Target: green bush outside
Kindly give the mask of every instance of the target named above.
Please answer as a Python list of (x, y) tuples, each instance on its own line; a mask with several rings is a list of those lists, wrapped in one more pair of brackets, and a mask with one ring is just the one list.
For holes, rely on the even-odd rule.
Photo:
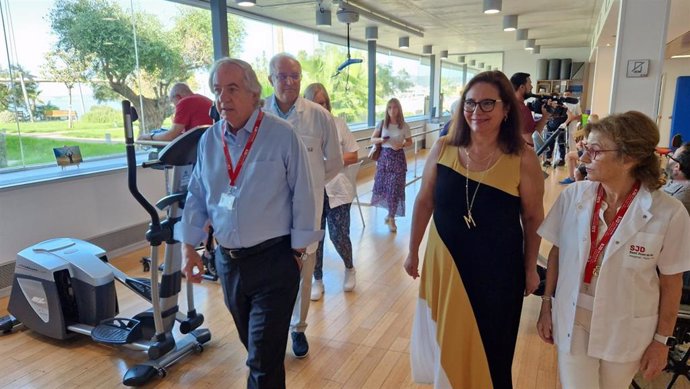
[(120, 126), (122, 126), (122, 112), (111, 107), (107, 106), (96, 105), (92, 107), (89, 111), (82, 116), (81, 120), (85, 122), (92, 123), (102, 123)]

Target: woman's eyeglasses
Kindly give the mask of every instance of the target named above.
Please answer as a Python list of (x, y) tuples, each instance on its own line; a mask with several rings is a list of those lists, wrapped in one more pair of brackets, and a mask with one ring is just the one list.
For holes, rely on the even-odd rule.
[(583, 142), (582, 146), (584, 153), (586, 153), (590, 156), (592, 160), (596, 160), (598, 155), (602, 153), (607, 152), (619, 151), (619, 149), (595, 149)]
[(494, 99), (486, 99), (479, 101), (469, 100), (465, 100), (463, 106), (463, 110), (468, 113), (475, 112), (477, 106), (479, 106), (481, 111), (487, 113), (493, 111), (497, 102), (502, 102), (502, 100)]

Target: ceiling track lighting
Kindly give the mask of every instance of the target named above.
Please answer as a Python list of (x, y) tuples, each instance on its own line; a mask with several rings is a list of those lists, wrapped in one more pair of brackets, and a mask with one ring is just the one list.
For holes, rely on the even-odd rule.
[(525, 45), (525, 49), (528, 50), (533, 50), (536, 44), (536, 40), (534, 39), (527, 39)]
[(365, 40), (368, 41), (376, 41), (378, 38), (378, 28), (375, 26), (369, 26), (365, 27)]
[(440, 53), (440, 58), (445, 59), (449, 58), (448, 57), (448, 50), (442, 50)]
[(423, 54), (428, 55), (432, 54), (432, 45), (424, 45), (423, 48)]
[(516, 32), (516, 40), (520, 41), (529, 39), (528, 38), (528, 29), (517, 29)]
[(476, 61), (473, 59), (469, 61), (469, 65), (473, 67), (476, 65)]
[(399, 48), (402, 49), (409, 49), (410, 45), (410, 40), (409, 36), (402, 36), (404, 37), (399, 37)]
[(503, 30), (506, 31), (514, 31), (517, 29), (518, 21), (518, 15), (505, 15), (503, 18)]
[(316, 10), (316, 25), (319, 26), (331, 26), (332, 24), (332, 15), (331, 10), (323, 8), (322, 4), (319, 4), (318, 8)]
[(235, 1), (238, 6), (245, 7), (250, 7), (256, 5), (256, 0), (235, 0)]
[(535, 45), (533, 49), (532, 50), (532, 54), (540, 54), (540, 45)]
[(458, 58), (458, 62), (463, 63), (467, 62), (466, 61), (466, 57), (464, 55), (460, 55)]
[(483, 0), (483, 13), (488, 14), (492, 14), (499, 13), (501, 10), (502, 4), (502, 0)]

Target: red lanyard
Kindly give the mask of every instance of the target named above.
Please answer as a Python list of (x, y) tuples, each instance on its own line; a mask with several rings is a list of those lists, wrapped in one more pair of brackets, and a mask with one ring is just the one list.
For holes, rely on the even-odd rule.
[(220, 133), (223, 140), (224, 151), (227, 165), (227, 169), (231, 187), (235, 187), (235, 182), (240, 173), (242, 167), (258, 133), (258, 129), (263, 117), (263, 111), (259, 111), (254, 127), (246, 144), (235, 169), (233, 171), (233, 167), (231, 158), (225, 138), (224, 133)]
[(584, 278), (584, 283), (590, 284), (593, 275), (598, 272), (597, 263), (599, 257), (610, 240), (615, 231), (619, 225), (629, 207), (639, 190), (641, 185), (640, 181), (637, 181), (629, 193), (621, 206), (617, 212), (614, 219), (607, 229), (599, 244), (596, 243), (598, 237), (599, 227), (599, 213), (603, 199), (604, 191), (603, 186), (600, 184), (598, 188), (596, 200), (591, 221), (591, 230), (590, 251), (588, 260), (586, 264)]

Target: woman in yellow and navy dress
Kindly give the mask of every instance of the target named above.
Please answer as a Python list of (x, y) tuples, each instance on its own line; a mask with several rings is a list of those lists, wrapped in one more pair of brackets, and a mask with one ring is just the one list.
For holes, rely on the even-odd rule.
[(414, 205), (410, 250), (404, 266), (408, 274), (414, 278), (418, 277), (419, 247), (430, 218), (433, 214), (422, 272), (420, 288), (410, 348), (413, 379), (420, 383), (433, 383), (435, 388), (512, 388), (511, 368), (520, 318), (523, 296), (534, 292), (539, 282), (536, 265), (540, 239), (536, 231), (543, 219), (543, 177), (536, 154), (525, 145), (520, 134), (520, 113), (517, 100), (509, 80), (499, 70), (479, 73), (466, 86), (451, 131), (434, 145), (427, 159), (421, 188)]

